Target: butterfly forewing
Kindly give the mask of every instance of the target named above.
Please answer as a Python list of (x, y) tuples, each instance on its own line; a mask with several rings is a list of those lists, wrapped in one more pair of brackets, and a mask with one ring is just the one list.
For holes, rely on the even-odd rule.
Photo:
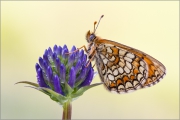
[(113, 41), (103, 39), (99, 39), (95, 42), (96, 48), (96, 55), (95, 53), (96, 64), (101, 80), (103, 81), (108, 90), (117, 92), (118, 93), (125, 93), (136, 90), (141, 88), (148, 87), (157, 83), (165, 74), (165, 69), (164, 65), (157, 60), (150, 56), (138, 50), (124, 45)]

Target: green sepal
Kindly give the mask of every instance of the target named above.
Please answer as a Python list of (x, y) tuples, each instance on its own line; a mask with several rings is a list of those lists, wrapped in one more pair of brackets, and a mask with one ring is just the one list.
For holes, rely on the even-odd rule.
[(63, 105), (68, 99), (68, 98), (58, 93), (57, 93), (50, 89), (42, 87), (35, 87), (27, 86), (35, 89), (36, 89), (44, 93), (49, 96), (52, 100), (57, 102), (61, 105)]
[(79, 80), (79, 81), (75, 83), (75, 88), (79, 86), (83, 81), (84, 80)]
[[(14, 84), (24, 83), (26, 84), (33, 85), (31, 86), (27, 86), (25, 87), (30, 87), (38, 90), (44, 93), (45, 93), (45, 94), (50, 96), (48, 93), (42, 90), (36, 89), (40, 86), (37, 84), (32, 82), (26, 81), (21, 81)], [(35, 87), (31, 87), (33, 86), (34, 86)]]
[(71, 94), (71, 98), (73, 98), (73, 99), (78, 97), (82, 95), (83, 95), (84, 92), (93, 87), (103, 84), (104, 83), (96, 83), (91, 85), (90, 85), (83, 87), (82, 87), (76, 91), (76, 92)]
[(39, 85), (35, 83), (27, 81), (21, 81), (14, 84), (16, 84), (23, 83), (31, 85), (35, 87), (39, 87)]
[(42, 87), (38, 87), (40, 86), (38, 84), (26, 81), (23, 81), (15, 83), (16, 84), (23, 83), (28, 84), (33, 86), (27, 86), (25, 87), (30, 87), (40, 91), (49, 96), (52, 100), (57, 102), (61, 105), (63, 105), (69, 98), (66, 97), (58, 93), (57, 93), (50, 89)]
[(50, 94), (50, 98), (53, 100), (54, 100), (58, 102), (62, 105), (68, 100), (68, 98), (60, 94), (55, 92), (52, 90), (47, 88), (39, 87), (39, 89), (41, 89), (46, 92)]
[(75, 90), (71, 88), (67, 82), (65, 82), (65, 91), (64, 91), (66, 95), (69, 95)]

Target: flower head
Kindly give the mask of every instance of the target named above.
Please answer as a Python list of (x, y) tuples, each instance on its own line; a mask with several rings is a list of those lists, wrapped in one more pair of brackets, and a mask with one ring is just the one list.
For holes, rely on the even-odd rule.
[[(53, 48), (53, 50), (50, 48), (46, 49), (43, 56), (39, 58), (39, 63), (36, 63), (37, 81), (40, 87), (43, 87), (48, 88), (62, 95), (66, 96), (67, 94), (65, 86), (65, 82), (66, 83), (73, 89), (80, 89), (80, 88), (85, 86), (90, 85), (91, 82), (93, 78), (94, 72), (93, 68), (92, 68), (91, 64), (87, 67), (86, 68), (87, 60), (87, 55), (83, 53), (85, 52), (83, 50), (75, 52), (72, 52), (76, 50), (77, 50), (75, 46), (73, 46), (70, 52), (65, 44), (63, 47), (55, 45)], [(73, 53), (68, 53), (71, 52)]]
[(38, 84), (26, 81), (18, 82), (19, 83), (24, 83), (32, 85), (36, 89), (50, 96), (51, 99), (61, 104), (62, 105), (68, 101), (70, 100), (70, 101), (80, 96), (87, 90), (98, 85), (102, 84), (103, 83), (98, 83), (90, 85), (94, 76), (94, 70), (91, 64), (91, 63), (87, 66), (86, 66), (89, 61), (87, 61), (87, 55), (83, 53), (85, 52), (82, 50), (79, 51), (74, 45), (71, 50), (68, 50), (67, 46), (65, 44), (63, 47), (55, 45), (53, 49), (49, 47), (50, 48), (46, 49), (42, 57), (39, 57), (39, 63), (36, 63), (35, 68), (36, 68), (37, 78), (37, 82)]

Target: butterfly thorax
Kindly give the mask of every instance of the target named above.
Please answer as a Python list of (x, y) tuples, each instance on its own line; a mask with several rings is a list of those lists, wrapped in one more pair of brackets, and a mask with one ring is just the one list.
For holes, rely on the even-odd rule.
[(99, 39), (99, 37), (97, 37), (94, 33), (90, 33), (90, 31), (88, 31), (86, 35), (86, 39), (88, 43), (87, 49), (88, 47), (87, 51), (88, 57), (89, 59), (93, 58), (96, 52), (97, 47), (98, 47), (96, 43)]
[(95, 55), (97, 47), (98, 47), (96, 43), (96, 41), (99, 39), (94, 40), (94, 41), (89, 43), (87, 49), (88, 47), (87, 52), (88, 58), (90, 59)]

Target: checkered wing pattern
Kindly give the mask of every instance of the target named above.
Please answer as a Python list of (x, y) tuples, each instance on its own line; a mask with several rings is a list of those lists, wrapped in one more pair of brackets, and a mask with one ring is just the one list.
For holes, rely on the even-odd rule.
[(166, 74), (166, 70), (164, 65), (154, 58), (141, 51), (138, 50), (110, 40), (100, 39), (96, 44), (97, 47), (95, 57), (96, 61), (96, 65), (101, 79), (104, 83), (108, 90), (116, 92), (122, 94), (120, 93), (125, 93), (136, 90), (142, 88), (149, 87), (159, 82), (162, 77)]

